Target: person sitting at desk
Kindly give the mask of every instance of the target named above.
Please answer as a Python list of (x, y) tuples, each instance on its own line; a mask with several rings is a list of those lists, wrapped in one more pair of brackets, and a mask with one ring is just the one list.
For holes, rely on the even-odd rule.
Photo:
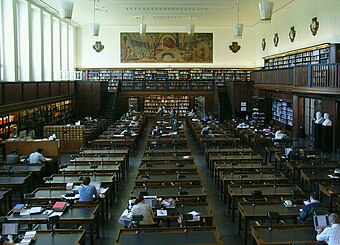
[(299, 160), (300, 157), (299, 150), (297, 147), (292, 147), (291, 149), (293, 150), (289, 151), (289, 152), (287, 156), (289, 161), (295, 160)]
[(129, 126), (119, 134), (126, 136), (131, 136), (135, 134), (135, 132), (131, 130), (130, 126)]
[(135, 203), (131, 210), (131, 215), (143, 215), (143, 220), (139, 223), (145, 225), (150, 225), (155, 224), (154, 220), (154, 214), (152, 208), (149, 204), (145, 204), (144, 201), (144, 197), (141, 195), (140, 195), (136, 198)]
[(139, 126), (139, 122), (136, 116), (134, 116), (130, 122), (129, 127), (138, 127)]
[(161, 135), (162, 133), (162, 131), (158, 126), (157, 124), (156, 126), (152, 131), (152, 136)]
[(285, 132), (280, 129), (278, 129), (275, 133), (275, 139), (283, 139), (288, 138), (288, 136), (284, 133)]
[(312, 218), (314, 214), (326, 214), (327, 212), (326, 210), (320, 203), (317, 199), (316, 196), (316, 194), (312, 193), (309, 195), (309, 199), (308, 201), (304, 201), (305, 204), (299, 214), (299, 220), (303, 222), (307, 220), (308, 218)]
[(318, 241), (322, 241), (327, 242), (328, 245), (339, 245), (340, 243), (340, 223), (339, 216), (335, 213), (333, 213), (329, 215), (329, 222), (331, 225), (330, 227), (322, 228), (316, 230), (318, 233), (316, 237), (317, 242)]
[(9, 138), (17, 138), (19, 136), (18, 133), (18, 129), (15, 127), (13, 127), (12, 132), (10, 134)]
[(90, 178), (91, 177), (84, 177), (82, 182), (82, 186), (78, 188), (79, 197), (79, 201), (93, 201), (93, 196), (96, 196), (94, 197), (99, 198), (100, 197), (95, 186), (91, 185), (89, 185), (91, 181)]
[(13, 245), (15, 244), (13, 238), (13, 236), (12, 235), (8, 235), (7, 237), (8, 241), (3, 237), (0, 238), (0, 245)]
[(43, 149), (42, 148), (38, 148), (35, 152), (31, 153), (29, 157), (29, 163), (33, 164), (37, 164), (46, 162), (47, 160), (42, 154)]
[(6, 159), (6, 163), (9, 164), (21, 163), (20, 162), (20, 158), (17, 153), (17, 150), (16, 149), (12, 149), (11, 154), (7, 155)]
[(212, 131), (209, 125), (208, 125), (204, 127), (203, 127), (201, 131), (201, 135), (207, 135), (212, 133)]

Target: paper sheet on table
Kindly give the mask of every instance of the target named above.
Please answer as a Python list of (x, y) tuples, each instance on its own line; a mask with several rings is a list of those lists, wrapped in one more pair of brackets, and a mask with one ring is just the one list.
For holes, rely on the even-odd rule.
[(167, 216), (167, 210), (156, 210), (156, 215), (159, 216)]
[(58, 217), (62, 216), (63, 212), (53, 212), (53, 213), (49, 215), (49, 217), (58, 216), (60, 216)]
[(188, 214), (193, 214), (191, 215), (196, 216), (202, 214), (195, 211), (190, 211), (192, 212), (188, 212)]

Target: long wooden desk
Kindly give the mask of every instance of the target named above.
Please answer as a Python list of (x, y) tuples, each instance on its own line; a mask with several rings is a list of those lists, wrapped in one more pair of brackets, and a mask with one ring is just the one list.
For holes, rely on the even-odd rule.
[(227, 155), (244, 154), (249, 154), (254, 152), (252, 148), (248, 147), (236, 148), (235, 147), (231, 148), (223, 148), (219, 147), (221, 148), (206, 148), (205, 151), (206, 157), (206, 161), (209, 162), (211, 156), (222, 155)]
[(161, 162), (180, 162), (185, 164), (188, 163), (193, 163), (194, 161), (194, 159), (190, 156), (146, 156), (144, 155), (141, 160), (143, 164), (144, 163), (148, 163)]
[[(99, 236), (99, 232), (98, 211), (98, 205), (94, 205), (82, 206), (73, 205), (72, 210), (71, 208), (67, 208), (60, 217), (60, 220), (56, 223), (61, 224), (90, 224), (90, 233), (91, 245), (94, 245), (94, 229), (96, 229), (97, 236)], [(41, 213), (36, 214), (22, 215), (15, 213), (13, 215), (12, 211), (7, 214), (8, 222), (16, 222), (20, 224), (42, 224), (46, 223), (46, 220), (49, 214), (44, 211)]]
[(174, 149), (173, 147), (171, 148), (158, 148), (154, 149), (152, 148), (148, 148), (144, 150), (144, 155), (148, 156), (167, 155), (173, 155), (175, 154), (179, 156), (190, 155), (192, 154), (190, 149), (188, 148), (178, 148), (178, 147)]
[(81, 229), (56, 229), (58, 230), (54, 230), (53, 235), (51, 235), (51, 230), (37, 230), (37, 235), (36, 239), (33, 244), (36, 245), (61, 245), (59, 244), (66, 245), (85, 245), (85, 230)]
[(263, 197), (274, 197), (278, 198), (283, 197), (293, 197), (291, 190), (299, 191), (301, 196), (305, 194), (301, 189), (301, 188), (296, 185), (292, 184), (279, 184), (275, 186), (273, 185), (243, 185), (241, 189), (239, 184), (232, 184), (228, 186), (228, 201), (227, 199), (228, 207), (228, 212), (232, 212), (232, 222), (235, 218), (235, 211), (236, 205), (238, 200), (242, 198), (253, 198), (252, 191), (255, 190), (260, 190)]
[(20, 175), (12, 176), (14, 175), (8, 176), (0, 176), (0, 187), (11, 188), (13, 189), (13, 193), (19, 193), (20, 199), (22, 202), (23, 200), (23, 194), (30, 191), (32, 188), (33, 190), (32, 183), (32, 176), (29, 174), (25, 175)]
[(232, 162), (251, 162), (262, 161), (263, 159), (263, 157), (261, 155), (257, 154), (250, 154), (252, 153), (245, 155), (238, 154), (232, 155), (224, 155), (212, 156), (209, 158), (209, 162), (207, 163), (210, 170), (214, 169), (213, 168), (213, 163), (220, 162), (227, 162), (225, 163)]
[[(8, 212), (12, 206), (12, 189), (10, 188), (0, 188), (0, 209), (3, 211)], [(4, 215), (4, 213), (0, 213), (0, 215)]]
[(170, 173), (166, 173), (162, 174), (152, 174), (148, 175), (149, 179), (146, 180), (144, 179), (145, 175), (138, 174), (135, 179), (135, 185), (137, 186), (141, 186), (145, 185), (150, 186), (159, 186), (170, 183), (174, 185), (199, 185), (201, 184), (201, 180), (199, 175), (197, 174), (187, 174), (180, 176), (178, 174)]
[(274, 184), (279, 183), (288, 183), (288, 179), (280, 172), (246, 172), (232, 172), (228, 173), (220, 173), (220, 181), (219, 179), (220, 187), (220, 191), (223, 198), (224, 198), (227, 191), (227, 185), (232, 183), (236, 183), (241, 185), (244, 184), (250, 184), (257, 183), (266, 184), (270, 183)]
[(143, 245), (150, 244), (150, 240), (154, 244), (170, 245), (183, 244), (212, 245), (214, 244), (218, 245), (222, 245), (223, 243), (217, 230), (216, 227), (187, 228), (187, 232), (184, 232), (184, 228), (158, 228), (140, 229), (140, 233), (136, 233), (136, 229), (122, 229), (120, 230), (116, 240), (116, 245)]
[(310, 192), (313, 191), (317, 191), (319, 183), (323, 183), (327, 182), (330, 183), (334, 182), (334, 183), (339, 181), (338, 179), (334, 178), (330, 178), (329, 175), (333, 175), (334, 171), (333, 169), (327, 169), (324, 171), (314, 171), (314, 172), (306, 170), (302, 170), (300, 175), (301, 181), (301, 187), (302, 189)]
[(340, 195), (340, 184), (338, 181), (337, 183), (330, 184), (332, 183), (327, 183), (319, 184), (319, 190), (320, 202), (322, 199), (322, 194), (326, 195), (328, 198), (329, 212), (332, 213), (334, 207), (333, 204), (333, 199), (339, 195)]
[[(302, 208), (298, 206), (290, 208), (285, 207), (282, 202), (257, 202), (254, 206), (252, 202), (239, 202), (238, 205), (239, 217), (238, 215), (239, 220), (238, 224), (239, 234), (241, 234), (242, 229), (244, 233), (245, 243), (247, 245), (247, 232), (250, 227), (249, 226), (250, 221), (264, 220), (268, 220), (267, 212), (278, 212), (281, 219), (296, 219), (299, 215), (299, 209)], [(276, 223), (276, 220), (272, 222)]]
[(278, 244), (282, 245), (301, 244), (317, 244), (316, 239), (316, 232), (313, 226), (297, 225), (287, 225), (283, 226), (281, 225), (279, 226), (273, 226), (270, 231), (269, 226), (252, 226), (252, 232), (253, 244), (262, 245), (269, 245)]
[[(178, 186), (165, 186), (157, 187), (159, 186), (155, 187), (148, 187), (147, 190), (143, 187), (133, 187), (132, 192), (131, 190), (130, 197), (132, 198), (136, 198), (140, 192), (144, 192), (147, 191), (149, 196), (155, 196), (160, 197), (164, 199), (171, 197), (172, 198), (177, 198), (181, 203), (182, 199), (188, 200), (189, 199), (193, 201), (205, 202), (206, 200), (207, 194), (203, 186), (182, 186), (181, 190)], [(186, 195), (180, 195), (179, 191), (186, 191), (190, 194)]]

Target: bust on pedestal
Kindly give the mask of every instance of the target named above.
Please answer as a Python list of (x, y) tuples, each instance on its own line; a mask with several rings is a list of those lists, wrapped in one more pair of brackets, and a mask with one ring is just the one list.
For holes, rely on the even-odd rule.
[(314, 142), (314, 146), (317, 150), (318, 149), (321, 147), (321, 130), (322, 124), (324, 121), (324, 117), (323, 119), (322, 115), (320, 111), (317, 111), (316, 114), (316, 118), (314, 124), (314, 137), (315, 141)]
[(332, 122), (329, 118), (329, 113), (324, 113), (324, 120), (322, 124), (321, 133), (321, 148), (326, 152), (332, 152), (333, 135), (333, 131)]

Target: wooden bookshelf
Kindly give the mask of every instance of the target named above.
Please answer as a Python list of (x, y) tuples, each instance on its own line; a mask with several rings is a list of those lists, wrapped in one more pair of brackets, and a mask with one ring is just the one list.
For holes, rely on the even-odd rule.
[(282, 123), (289, 126), (293, 126), (293, 111), (291, 103), (281, 100), (273, 100), (272, 103), (272, 119), (274, 120)]
[(282, 53), (275, 55), (264, 57), (264, 67), (266, 70), (277, 69), (288, 68), (300, 65), (319, 64), (324, 64), (335, 63), (339, 61), (339, 58), (337, 57), (337, 53), (339, 49), (339, 44), (323, 44), (319, 45)]
[(153, 95), (145, 97), (144, 102), (144, 113), (151, 114), (156, 114), (160, 106), (164, 108), (164, 113), (169, 113), (173, 108), (179, 116), (185, 116), (190, 107), (190, 101), (189, 96), (183, 95), (185, 96), (176, 96), (172, 95), (166, 96), (156, 95)]

